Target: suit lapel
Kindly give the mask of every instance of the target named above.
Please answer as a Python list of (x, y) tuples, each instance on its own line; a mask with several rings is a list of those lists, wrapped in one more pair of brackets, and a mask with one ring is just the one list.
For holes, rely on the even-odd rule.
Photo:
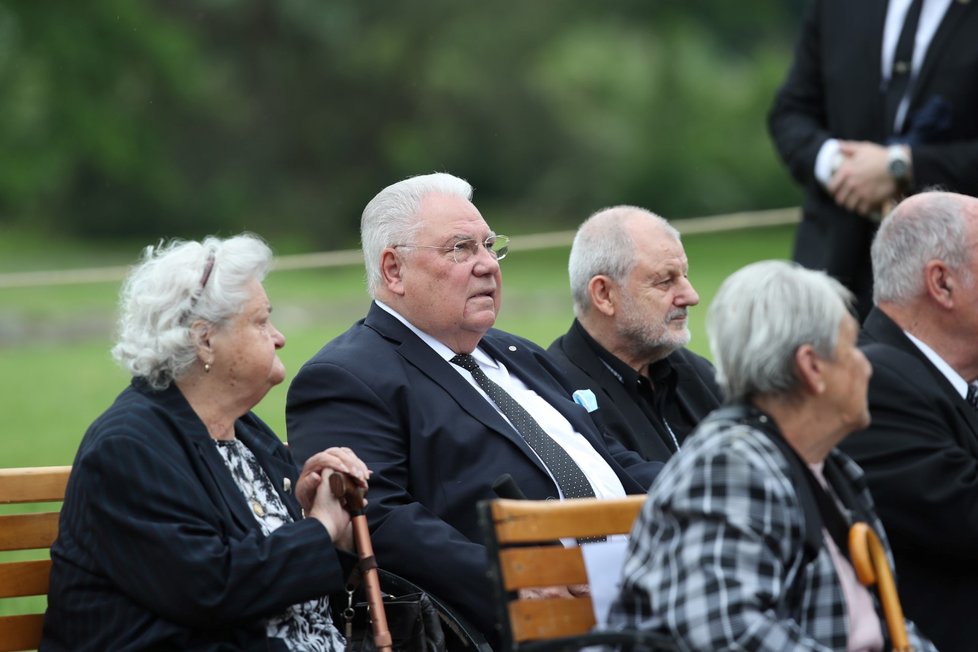
[(208, 436), (207, 439), (194, 438), (193, 443), (201, 460), (216, 488), (221, 500), (226, 507), (234, 523), (243, 531), (258, 528), (258, 524), (249, 508), (245, 499), (230, 473), (214, 442)]
[(664, 452), (668, 456), (672, 451), (674, 446), (667, 442), (668, 434), (659, 431), (629, 394), (621, 380), (614, 375), (602, 361), (600, 356), (577, 330), (582, 328), (576, 320), (573, 326), (564, 337), (561, 344), (569, 361), (581, 369), (607, 399), (601, 407), (601, 412), (617, 410), (628, 427), (616, 434), (620, 438), (627, 438), (626, 447), (638, 451), (647, 459), (660, 459)]
[(701, 378), (695, 366), (686, 358), (687, 352), (681, 348), (669, 356), (670, 361), (677, 374), (676, 399), (692, 420), (699, 421), (714, 409), (715, 405), (722, 402), (721, 397), (713, 392), (713, 388), (706, 385)]
[(173, 420), (175, 429), (189, 444), (187, 451), (190, 456), (201, 482), (217, 509), (223, 504), (226, 508), (226, 517), (244, 531), (258, 526), (240, 490), (235, 483), (206, 428), (175, 384), (171, 386), (161, 394), (160, 400)]
[(978, 413), (965, 401), (947, 378), (905, 334), (896, 323), (891, 320), (888, 316), (877, 308), (873, 308), (865, 321), (864, 330), (873, 340), (893, 347), (917, 358), (928, 370), (932, 376), (936, 387), (940, 388), (953, 404), (960, 415), (968, 425), (974, 436), (978, 438)]
[[(912, 89), (910, 105), (911, 111), (916, 108), (920, 99), (925, 96), (928, 80), (933, 78), (932, 72), (943, 56), (954, 36), (964, 22), (967, 15), (972, 10), (971, 3), (953, 0), (930, 43)], [(975, 34), (968, 38), (976, 38)]]
[[(516, 446), (542, 470), (546, 472), (545, 468), (520, 435), (491, 404), (446, 361), (401, 322), (373, 303), (364, 324), (373, 329), (386, 339), (395, 344), (398, 354), (440, 386), (463, 410), (490, 430), (509, 440)], [(496, 357), (497, 353), (494, 349), (491, 354)]]
[[(868, 25), (876, 26), (866, 35), (871, 39), (868, 44), (870, 53), (875, 53), (875, 56), (867, 56), (864, 64), (871, 66), (867, 72), (868, 78), (874, 82), (873, 88), (881, 101), (880, 106), (882, 111), (882, 94), (883, 84), (881, 60), (883, 45), (883, 39), (889, 0), (871, 0), (867, 2), (851, 2), (851, 0), (844, 0), (846, 4), (846, 10), (858, 11), (860, 7), (864, 6), (866, 11), (872, 13), (869, 18), (854, 16), (849, 24), (858, 30), (859, 26)], [(848, 47), (845, 43), (836, 43), (834, 47)]]
[[(599, 356), (577, 331), (579, 327), (575, 321), (575, 327), (571, 328), (565, 336), (564, 341), (568, 360), (577, 365), (587, 374), (608, 398), (610, 405), (620, 412), (633, 431), (640, 432), (646, 429), (649, 420), (630, 396), (622, 383), (601, 360)], [(642, 442), (634, 442), (640, 446)]]
[(612, 461), (602, 451), (606, 450), (597, 427), (586, 409), (573, 400), (568, 390), (563, 389), (559, 382), (546, 382), (553, 377), (541, 375), (542, 369), (532, 350), (517, 344), (504, 344), (491, 331), (480, 341), (480, 346), (495, 359), (505, 364), (511, 374), (517, 377), (529, 388), (540, 396), (566, 419), (575, 431), (587, 439), (596, 452), (612, 465)]

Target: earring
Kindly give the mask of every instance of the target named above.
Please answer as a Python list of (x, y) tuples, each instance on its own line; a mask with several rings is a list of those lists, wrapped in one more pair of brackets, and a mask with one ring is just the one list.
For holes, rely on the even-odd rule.
[(209, 373), (211, 367), (210, 363), (206, 362), (205, 363), (204, 365), (205, 373)]

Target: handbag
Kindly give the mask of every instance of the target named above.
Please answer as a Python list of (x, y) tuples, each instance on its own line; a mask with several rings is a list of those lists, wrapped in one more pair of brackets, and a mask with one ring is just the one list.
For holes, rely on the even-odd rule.
[[(439, 616), (433, 603), (425, 592), (417, 592), (396, 596), (383, 592), (382, 597), (394, 652), (446, 652), (446, 642)], [(340, 628), (347, 640), (347, 651), (352, 652), (376, 652), (371, 626), (369, 605), (366, 601), (355, 599), (355, 589), (347, 588), (347, 605), (340, 614)]]
[[(369, 531), (364, 513), (363, 489), (346, 480), (344, 474), (334, 473), (329, 476), (330, 488), (335, 496), (344, 498), (346, 510), (350, 512), (355, 543), (359, 560), (347, 583), (345, 607), (337, 614), (334, 607), (334, 622), (340, 623), (346, 639), (348, 651), (375, 651), (379, 645), (394, 652), (455, 652), (458, 648), (454, 646), (449, 651), (441, 624), (443, 617), (461, 644), (461, 649), (468, 649), (472, 646), (482, 649), (482, 642), (467, 635), (462, 619), (449, 616), (447, 610), (414, 585), (403, 578), (378, 568), (370, 540)], [(384, 613), (378, 616), (376, 624), (371, 621), (371, 601), (376, 605), (380, 602)], [(377, 630), (375, 640), (374, 623)]]

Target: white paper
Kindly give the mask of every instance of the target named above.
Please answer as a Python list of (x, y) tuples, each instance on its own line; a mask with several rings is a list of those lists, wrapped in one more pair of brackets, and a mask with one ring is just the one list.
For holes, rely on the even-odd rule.
[(592, 603), (597, 628), (604, 628), (607, 623), (608, 615), (612, 602), (617, 598), (621, 585), (622, 568), (629, 538), (622, 536), (614, 536), (603, 542), (588, 543), (581, 546), (582, 555), (589, 580)]

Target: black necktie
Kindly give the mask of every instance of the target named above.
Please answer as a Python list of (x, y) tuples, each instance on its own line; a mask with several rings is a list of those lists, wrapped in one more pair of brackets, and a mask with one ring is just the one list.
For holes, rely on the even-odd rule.
[(903, 131), (902, 125), (899, 130), (894, 129), (895, 120), (900, 103), (908, 91), (912, 75), (912, 67), (914, 46), (923, 0), (913, 0), (907, 11), (902, 29), (894, 53), (890, 79), (884, 96), (885, 124), (887, 133), (899, 133)]
[(523, 407), (501, 387), (494, 382), (480, 369), (476, 360), (469, 354), (460, 354), (451, 359), (452, 363), (470, 372), (476, 382), (495, 403), (541, 460), (553, 476), (565, 498), (595, 497), (593, 489), (583, 472), (562, 446), (549, 436)]
[(968, 386), (966, 398), (967, 402), (975, 409), (978, 410), (978, 389), (974, 384), (969, 384)]

